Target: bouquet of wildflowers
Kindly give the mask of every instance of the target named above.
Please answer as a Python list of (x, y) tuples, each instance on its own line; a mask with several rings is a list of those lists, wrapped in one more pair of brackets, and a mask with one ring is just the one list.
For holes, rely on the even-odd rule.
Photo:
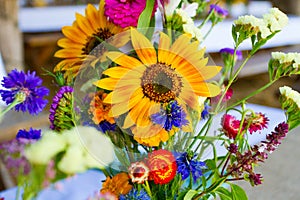
[[(288, 17), (277, 8), (273, 8), (261, 18), (248, 15), (239, 17), (232, 25), (232, 38), (234, 46), (220, 50), (224, 62), (223, 66), (209, 66), (203, 42), (211, 29), (228, 15), (228, 11), (209, 1), (200, 0), (196, 1), (138, 0), (125, 1), (111, 0), (100, 0), (98, 9), (92, 4), (87, 5), (84, 15), (76, 14), (76, 19), (72, 25), (63, 27), (62, 31), (65, 37), (57, 41), (60, 48), (54, 56), (62, 59), (49, 74), (54, 77), (57, 83), (57, 92), (51, 103), (49, 117), (50, 123), (49, 130), (20, 130), (13, 142), (2, 144), (1, 153), (10, 152), (5, 159), (13, 160), (11, 169), (18, 168), (22, 175), (16, 177), (23, 199), (36, 198), (41, 190), (56, 181), (90, 169), (100, 169), (106, 177), (96, 195), (90, 199), (206, 199), (214, 198), (227, 199), (247, 199), (247, 195), (241, 187), (234, 183), (238, 180), (245, 180), (254, 186), (262, 183), (262, 175), (255, 172), (255, 166), (264, 161), (277, 147), (286, 136), (289, 131), (299, 125), (300, 94), (289, 87), (281, 87), (279, 100), (286, 114), (286, 121), (279, 124), (259, 144), (251, 145), (248, 141), (249, 134), (258, 134), (268, 127), (269, 118), (266, 114), (249, 109), (246, 105), (248, 99), (261, 92), (282, 77), (299, 74), (300, 54), (273, 52), (268, 65), (269, 83), (231, 105), (226, 103), (232, 95), (231, 86), (249, 59), (288, 23)], [(0, 91), (2, 98), (9, 106), (1, 114), (14, 107), (16, 111), (28, 112), (34, 115), (42, 111), (48, 102), (43, 98), (50, 92), (41, 83), (41, 79), (32, 72), (23, 73), (14, 69), (2, 82), (4, 89)], [(238, 47), (247, 40), (251, 40), (252, 48), (244, 58)], [(209, 23), (211, 27), (206, 34), (201, 29), (205, 23)], [(225, 149), (225, 154), (218, 154), (217, 148)], [(207, 16), (199, 22), (194, 16)], [(238, 59), (240, 64), (236, 66)]]

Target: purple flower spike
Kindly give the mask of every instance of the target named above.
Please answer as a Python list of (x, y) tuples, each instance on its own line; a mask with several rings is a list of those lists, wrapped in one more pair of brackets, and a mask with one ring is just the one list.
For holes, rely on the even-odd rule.
[(7, 104), (11, 104), (15, 100), (16, 96), (21, 94), (25, 95), (25, 100), (15, 106), (15, 110), (24, 112), (28, 111), (32, 115), (36, 115), (43, 110), (46, 105), (49, 102), (43, 98), (49, 94), (49, 90), (45, 87), (42, 86), (42, 79), (36, 76), (36, 72), (32, 72), (28, 71), (26, 75), (22, 70), (21, 72), (16, 69), (10, 72), (7, 77), (2, 80), (2, 86), (8, 90), (0, 90), (0, 94), (3, 100)]
[[(233, 57), (234, 53), (234, 49), (232, 48), (224, 48), (220, 50), (220, 51), (221, 54), (232, 55)], [(242, 52), (238, 50), (236, 52), (236, 59), (238, 60), (242, 60), (243, 58)]]
[(24, 130), (26, 129), (20, 130), (18, 132), (16, 138), (19, 139), (37, 140), (40, 139), (41, 135), (41, 130), (39, 129), (40, 130), (30, 128), (29, 131)]
[(223, 18), (225, 18), (229, 13), (227, 10), (221, 7), (216, 4), (211, 4), (210, 7), (209, 13), (213, 12), (213, 11), (218, 15)]

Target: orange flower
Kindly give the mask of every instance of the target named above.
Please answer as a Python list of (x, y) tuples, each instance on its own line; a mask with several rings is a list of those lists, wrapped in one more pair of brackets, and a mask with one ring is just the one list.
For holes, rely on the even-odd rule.
[(160, 142), (166, 142), (173, 134), (174, 136), (175, 130), (173, 129), (168, 132), (161, 126), (156, 124), (153, 124), (148, 126), (142, 127), (138, 127), (136, 126), (132, 128), (132, 132), (135, 140), (139, 143), (148, 146), (159, 146)]
[(121, 195), (125, 195), (129, 193), (133, 186), (130, 184), (129, 183), (129, 179), (130, 179), (127, 173), (122, 172), (112, 177), (113, 178), (108, 177), (102, 185), (102, 189), (100, 190), (101, 194), (104, 194), (108, 192), (114, 194), (119, 197)]
[(95, 124), (98, 124), (102, 122), (102, 121), (106, 121), (110, 123), (111, 124), (115, 123), (115, 122), (114, 118), (109, 116), (109, 112), (111, 108), (111, 104), (105, 103), (104, 104), (103, 99), (108, 95), (102, 91), (98, 91), (94, 96), (91, 102), (90, 103), (90, 107), (89, 111), (93, 116), (93, 118), (92, 118)]
[(175, 177), (177, 169), (176, 159), (175, 158), (171, 152), (163, 149), (158, 150), (154, 151), (149, 155), (148, 160), (148, 165), (150, 169), (150, 178), (154, 180), (155, 184), (166, 184), (170, 182)]

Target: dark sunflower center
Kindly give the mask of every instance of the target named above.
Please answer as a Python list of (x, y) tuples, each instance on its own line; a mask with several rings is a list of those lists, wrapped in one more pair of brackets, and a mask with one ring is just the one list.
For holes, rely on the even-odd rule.
[(175, 99), (180, 93), (181, 91), (182, 85), (182, 81), (181, 79), (171, 67), (165, 64), (161, 63), (157, 63), (148, 67), (147, 68), (143, 74), (142, 78), (141, 79), (141, 85), (145, 96), (156, 102), (165, 103)]
[(85, 47), (82, 49), (85, 55), (89, 55), (92, 51), (92, 54), (96, 56), (101, 54), (102, 53), (104, 48), (102, 47), (95, 48), (99, 45), (99, 44), (107, 39), (108, 39), (114, 35), (115, 34), (111, 33), (109, 29), (105, 28), (104, 29), (100, 28), (99, 28), (97, 33), (93, 34), (93, 35), (88, 37), (87, 40)]

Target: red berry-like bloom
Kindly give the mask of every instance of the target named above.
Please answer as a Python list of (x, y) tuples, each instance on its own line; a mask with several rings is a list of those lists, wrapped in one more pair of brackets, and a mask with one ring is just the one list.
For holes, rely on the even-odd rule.
[(176, 159), (175, 158), (171, 152), (166, 150), (161, 149), (159, 150), (154, 151), (149, 155), (148, 160), (148, 165), (150, 169), (150, 179), (153, 179), (155, 184), (166, 184), (170, 182), (175, 177), (177, 169)]
[(249, 129), (250, 134), (253, 134), (251, 133), (259, 131), (265, 128), (267, 128), (267, 125), (269, 120), (264, 114), (260, 113), (256, 113), (253, 117), (253, 115), (247, 115), (246, 118), (244, 125), (245, 126), (249, 126), (248, 131)]
[(131, 164), (128, 170), (129, 171), (128, 173), (130, 178), (133, 183), (137, 183), (141, 184), (145, 182), (144, 181), (148, 180), (149, 172), (150, 171), (149, 169), (144, 162), (136, 162)]
[(237, 120), (234, 116), (227, 114), (225, 114), (222, 119), (222, 124), (221, 124), (223, 128), (223, 133), (224, 131), (225, 135), (231, 139), (235, 139), (238, 133), (240, 125), (240, 120)]

